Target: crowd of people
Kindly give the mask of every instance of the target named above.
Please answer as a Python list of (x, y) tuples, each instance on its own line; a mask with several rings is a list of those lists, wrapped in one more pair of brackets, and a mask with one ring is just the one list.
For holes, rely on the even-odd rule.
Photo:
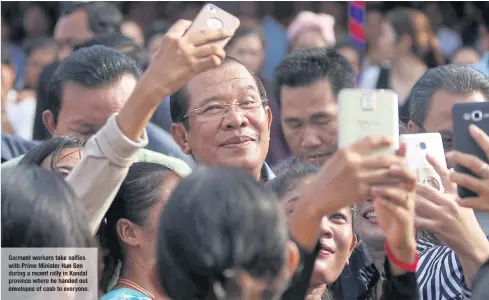
[[(140, 22), (126, 19), (115, 4), (104, 2), (65, 2), (56, 21), (52, 23), (41, 5), (30, 5), (25, 15), (26, 44), (19, 48), (6, 39), (2, 22), (2, 102), (1, 231), (2, 247), (98, 247), (100, 269), (98, 298), (102, 300), (190, 299), (391, 300), (413, 299), (434, 300), (489, 299), (489, 133), (471, 125), (470, 136), (485, 154), (486, 160), (453, 149), (452, 107), (458, 103), (489, 102), (489, 6), (475, 12), (478, 36), (464, 41), (440, 20), (441, 11), (429, 3), (423, 9), (395, 8), (386, 12), (369, 5), (366, 12), (366, 53), (347, 42), (337, 25), (347, 19), (330, 4), (328, 14), (302, 10), (285, 28), (276, 20), (253, 21), (249, 7), (241, 3), (241, 25), (236, 32), (212, 29), (186, 34), (198, 9), (173, 22), (155, 21), (142, 31)], [(399, 134), (441, 133), (448, 169), (428, 155), (426, 159), (442, 180), (442, 190), (418, 181), (417, 175), (406, 163), (406, 144), (401, 144), (394, 153), (369, 154), (396, 145), (391, 136), (367, 136), (346, 147), (338, 148), (339, 91), (356, 88), (393, 90), (399, 97)], [(476, 193), (476, 197), (460, 199), (457, 188), (462, 186)], [(455, 165), (470, 169), (474, 176), (459, 172)], [(277, 51), (271, 60), (265, 54), (271, 47)], [(279, 28), (286, 40), (280, 42)]]

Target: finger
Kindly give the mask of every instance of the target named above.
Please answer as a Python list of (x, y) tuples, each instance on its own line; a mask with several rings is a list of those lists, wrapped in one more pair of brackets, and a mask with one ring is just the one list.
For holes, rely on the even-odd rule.
[(426, 154), (426, 158), (429, 163), (440, 177), (443, 186), (448, 193), (456, 193), (456, 186), (450, 179), (450, 173), (451, 173), (448, 169), (444, 167), (432, 156), (428, 154)]
[(415, 173), (411, 170), (405, 166), (393, 165), (392, 165), (389, 170), (390, 174), (394, 177), (396, 177), (401, 179), (406, 183), (408, 183), (408, 187), (407, 185), (408, 190), (414, 189), (414, 188), (416, 184), (417, 177)]
[(201, 73), (205, 71), (210, 69), (217, 68), (222, 63), (223, 59), (215, 55), (206, 58), (204, 58), (197, 60), (196, 67), (198, 73)]
[(456, 172), (455, 172), (450, 175), (451, 180), (460, 186), (464, 187), (478, 194), (483, 194), (488, 192), (489, 188), (489, 186), (484, 181), (473, 176)]
[(399, 165), (403, 163), (404, 162), (404, 158), (399, 156), (391, 155), (378, 155), (376, 156), (372, 156), (364, 157), (361, 162), (361, 166), (364, 168), (370, 169), (389, 168), (393, 165)]
[(405, 157), (407, 146), (405, 143), (402, 143), (399, 148), (396, 152), (396, 155), (403, 157)]
[(416, 194), (429, 201), (435, 203), (435, 204), (440, 206), (444, 205), (447, 201), (452, 201), (452, 198), (448, 198), (447, 196), (435, 188), (431, 186), (425, 184), (417, 183), (416, 188)]
[(393, 145), (393, 140), (387, 137), (373, 137), (369, 136), (371, 137), (366, 137), (362, 139), (349, 147), (353, 151), (361, 153), (367, 153), (377, 149), (387, 148)]
[(470, 197), (466, 198), (460, 199), (456, 202), (462, 207), (469, 208), (476, 210), (482, 211), (488, 213), (489, 213), (489, 202), (483, 198), (481, 197)]
[(372, 188), (372, 194), (376, 197), (382, 197), (408, 210), (414, 203), (414, 194), (412, 195), (408, 192), (402, 189), (395, 187), (376, 187), (378, 186)]
[(453, 164), (457, 164), (462, 166), (468, 169), (478, 176), (482, 176), (481, 172), (484, 171), (483, 166), (486, 164), (482, 160), (475, 156), (470, 154), (463, 153), (456, 151), (447, 154), (447, 159)]
[(225, 52), (222, 48), (215, 44), (206, 44), (208, 45), (203, 45), (199, 47), (197, 47), (193, 50), (195, 58), (206, 58), (210, 56), (214, 55), (218, 57), (222, 60), (224, 60), (225, 56)]
[(178, 39), (181, 38), (190, 27), (192, 23), (191, 21), (180, 19), (172, 26), (170, 28), (166, 33), (165, 35), (171, 37)]
[(402, 220), (408, 218), (408, 217), (411, 213), (404, 208), (388, 200), (381, 197), (375, 197), (374, 200), (374, 208), (377, 213), (377, 216), (380, 217), (383, 215), (389, 215), (394, 218), (397, 219)]
[(370, 185), (382, 183), (384, 183), (388, 181), (390, 176), (389, 175), (389, 169), (384, 169), (370, 170), (362, 172), (359, 177), (361, 181), (366, 183)]
[(420, 229), (426, 230), (431, 232), (435, 232), (438, 228), (437, 229), (438, 224), (437, 224), (436, 220), (431, 219), (427, 218), (424, 218), (416, 216), (414, 220), (415, 228)]
[(489, 136), (483, 131), (480, 128), (473, 124), (472, 123), (469, 127), (470, 133), (473, 138), (476, 142), (481, 148), (484, 152), (487, 158), (489, 159)]
[(226, 39), (231, 37), (233, 33), (232, 32), (220, 29), (209, 29), (207, 30), (203, 30), (198, 32), (194, 32), (190, 34), (185, 37), (189, 43), (195, 46), (196, 47), (206, 44)]

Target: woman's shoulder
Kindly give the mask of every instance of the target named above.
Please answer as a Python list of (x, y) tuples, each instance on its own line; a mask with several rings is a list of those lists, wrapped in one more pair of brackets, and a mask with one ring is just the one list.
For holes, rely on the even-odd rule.
[(113, 290), (106, 294), (98, 300), (151, 300), (150, 298), (143, 294), (135, 290), (127, 288), (123, 288), (119, 289)]

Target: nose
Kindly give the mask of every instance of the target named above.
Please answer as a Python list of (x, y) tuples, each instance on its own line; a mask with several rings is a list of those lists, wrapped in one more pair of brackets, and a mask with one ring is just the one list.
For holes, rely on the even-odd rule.
[(332, 229), (331, 223), (329, 219), (330, 218), (326, 216), (322, 218), (321, 225), (321, 237), (330, 239), (334, 237), (334, 233)]
[(305, 149), (311, 149), (319, 147), (321, 144), (321, 140), (317, 134), (316, 133), (314, 129), (309, 126), (306, 126), (305, 130), (304, 130), (301, 143), (301, 147)]
[(231, 128), (238, 128), (245, 127), (249, 125), (249, 121), (245, 115), (241, 112), (238, 110), (236, 106), (232, 106), (228, 107), (227, 111), (224, 115), (222, 125), (226, 128), (230, 129)]

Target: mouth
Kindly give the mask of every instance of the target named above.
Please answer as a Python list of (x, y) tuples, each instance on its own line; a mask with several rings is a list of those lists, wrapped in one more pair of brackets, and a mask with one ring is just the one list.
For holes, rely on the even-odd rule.
[(369, 222), (376, 225), (378, 224), (377, 217), (377, 216), (374, 210), (368, 210), (362, 214), (362, 217), (366, 219)]
[(223, 142), (220, 146), (223, 147), (229, 147), (229, 148), (245, 146), (251, 143), (256, 141), (257, 140), (253, 138), (248, 136), (242, 135), (241, 136), (237, 136), (230, 138)]
[(326, 153), (322, 153), (310, 155), (306, 156), (305, 159), (307, 161), (313, 162), (322, 161), (326, 159), (332, 155), (333, 154), (328, 152)]
[(330, 256), (334, 254), (336, 251), (331, 248), (327, 246), (322, 243), (321, 244), (321, 248), (319, 253), (320, 257), (325, 258)]

